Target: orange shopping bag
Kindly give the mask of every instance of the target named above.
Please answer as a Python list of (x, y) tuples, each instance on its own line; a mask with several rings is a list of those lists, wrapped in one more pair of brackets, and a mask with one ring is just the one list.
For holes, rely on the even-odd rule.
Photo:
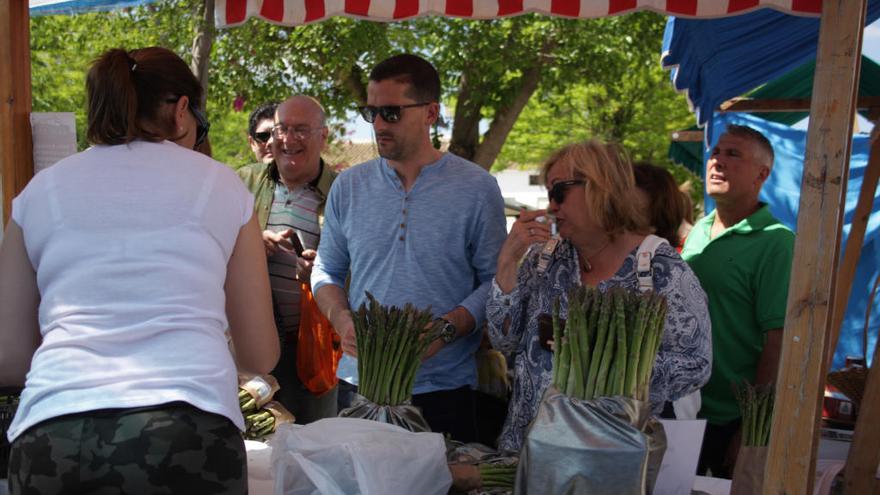
[(342, 354), (340, 338), (333, 329), (328, 321), (320, 311), (308, 283), (301, 283), (300, 320), (296, 359), (298, 377), (307, 389), (316, 395), (320, 395), (332, 389), (337, 384), (336, 372), (339, 360)]

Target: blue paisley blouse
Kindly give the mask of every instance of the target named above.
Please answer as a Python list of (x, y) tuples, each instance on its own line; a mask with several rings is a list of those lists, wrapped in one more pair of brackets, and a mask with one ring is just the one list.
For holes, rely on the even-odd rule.
[[(539, 344), (538, 319), (539, 314), (551, 314), (554, 301), (560, 297), (561, 317), (567, 318), (567, 293), (570, 288), (581, 285), (579, 264), (575, 248), (567, 241), (561, 241), (544, 273), (538, 274), (538, 259), (542, 245), (533, 245), (518, 272), (516, 287), (508, 294), (503, 294), (495, 279), (487, 305), (488, 331), (492, 346), (514, 360), (514, 382), (507, 417), (499, 441), (499, 450), (517, 451), (521, 448), (527, 427), (536, 414), (540, 401), (552, 378), (552, 354)], [(668, 309), (661, 345), (653, 370), (649, 393), (653, 414), (660, 414), (666, 401), (673, 401), (699, 389), (707, 382), (711, 371), (711, 330), (706, 295), (694, 273), (669, 244), (663, 243), (657, 248), (652, 262), (654, 290), (667, 297)], [(604, 292), (613, 286), (638, 291), (638, 281), (635, 269), (637, 246), (628, 256), (614, 276), (600, 283), (598, 289)], [(508, 320), (510, 325), (506, 331), (504, 323)]]

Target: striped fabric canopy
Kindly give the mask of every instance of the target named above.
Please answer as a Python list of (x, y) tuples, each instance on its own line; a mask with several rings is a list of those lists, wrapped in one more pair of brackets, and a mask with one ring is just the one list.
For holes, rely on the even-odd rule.
[(517, 15), (531, 12), (575, 18), (589, 18), (623, 14), (640, 10), (652, 10), (663, 14), (682, 17), (709, 18), (740, 14), (764, 7), (798, 15), (818, 15), (821, 11), (821, 0), (216, 0), (216, 24), (219, 28), (241, 24), (253, 16), (269, 22), (290, 26), (316, 22), (334, 16), (342, 16), (379, 21), (392, 21), (430, 15), (483, 19)]

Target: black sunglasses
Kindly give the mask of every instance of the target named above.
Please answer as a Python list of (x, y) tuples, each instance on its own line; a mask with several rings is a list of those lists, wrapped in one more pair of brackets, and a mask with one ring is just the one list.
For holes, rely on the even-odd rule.
[(548, 191), (548, 199), (554, 202), (558, 205), (562, 204), (564, 201), (566, 193), (569, 187), (576, 185), (582, 185), (586, 183), (586, 181), (582, 179), (575, 179), (571, 180), (561, 181), (555, 183)]
[(265, 131), (261, 132), (256, 132), (253, 134), (253, 138), (257, 141), (262, 144), (265, 144), (270, 139), (272, 135), (272, 131)]
[[(196, 131), (196, 140), (193, 148), (195, 148), (202, 144), (207, 137), (210, 127), (210, 123), (203, 112), (193, 105), (191, 100), (188, 106), (196, 121), (197, 126)], [(183, 95), (176, 98), (166, 99), (165, 103), (177, 103)]]
[(196, 136), (196, 140), (193, 148), (197, 147), (203, 143), (207, 137), (210, 128), (210, 124), (203, 112), (194, 106), (190, 105), (189, 107), (195, 118), (197, 123)]
[(430, 102), (417, 103), (404, 105), (397, 105), (375, 106), (369, 105), (357, 107), (364, 120), (369, 123), (374, 123), (377, 115), (380, 115), (387, 123), (395, 123), (400, 121), (402, 109), (424, 106), (430, 104)]

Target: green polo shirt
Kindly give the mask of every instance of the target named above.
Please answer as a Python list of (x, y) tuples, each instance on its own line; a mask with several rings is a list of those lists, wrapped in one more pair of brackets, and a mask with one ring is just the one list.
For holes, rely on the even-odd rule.
[(714, 211), (696, 223), (687, 238), (681, 254), (696, 274), (707, 295), (712, 326), (713, 364), (710, 380), (702, 390), (702, 407), (699, 415), (713, 424), (724, 424), (741, 417), (731, 386), (744, 380), (753, 381), (768, 329), (783, 328), (794, 243), (794, 233), (773, 217), (766, 204), (762, 204), (759, 210), (712, 239), (711, 228), (715, 218)]

